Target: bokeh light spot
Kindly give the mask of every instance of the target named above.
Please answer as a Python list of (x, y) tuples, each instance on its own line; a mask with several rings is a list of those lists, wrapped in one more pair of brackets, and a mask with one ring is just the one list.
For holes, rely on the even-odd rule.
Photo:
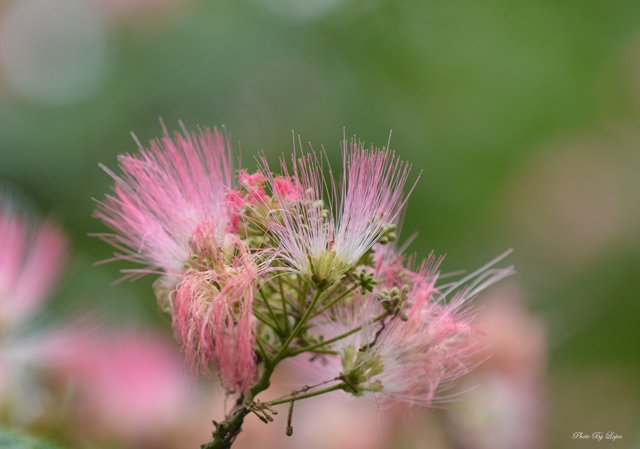
[(64, 105), (79, 101), (94, 93), (102, 86), (105, 76), (107, 45), (107, 33), (103, 22), (87, 3), (81, 0), (25, 0), (19, 2), (15, 2), (4, 18), (0, 32), (0, 63), (10, 83), (19, 94), (37, 103), (48, 105)]

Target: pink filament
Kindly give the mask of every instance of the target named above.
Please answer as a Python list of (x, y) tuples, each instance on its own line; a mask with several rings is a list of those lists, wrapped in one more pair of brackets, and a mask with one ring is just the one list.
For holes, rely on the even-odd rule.
[(173, 308), (173, 323), (175, 332), (182, 345), (191, 371), (196, 374), (200, 369), (206, 376), (211, 377), (212, 369), (218, 373), (224, 387), (230, 392), (242, 392), (251, 386), (256, 370), (255, 350), (256, 324), (252, 309), (256, 268), (246, 255), (242, 253), (223, 273), (213, 269), (203, 270), (190, 269), (184, 275), (181, 283), (177, 286)]

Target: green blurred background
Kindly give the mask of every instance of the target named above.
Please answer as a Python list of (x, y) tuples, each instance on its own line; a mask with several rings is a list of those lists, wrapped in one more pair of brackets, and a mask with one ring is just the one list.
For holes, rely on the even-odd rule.
[(167, 322), (157, 313), (150, 278), (110, 287), (124, 264), (90, 265), (111, 255), (111, 247), (86, 234), (107, 229), (91, 216), (95, 198), (103, 198), (112, 181), (98, 166), (99, 162), (116, 169), (116, 155), (137, 150), (130, 131), (144, 143), (161, 134), (160, 116), (173, 132), (181, 119), (189, 129), (226, 125), (236, 149), (241, 146), (244, 166), (254, 167), (253, 155), (264, 151), (271, 160), (292, 150), (292, 131), (337, 162), (343, 130), (379, 147), (386, 144), (392, 129), (391, 148), (413, 164), (413, 179), (423, 171), (409, 204), (402, 237), (421, 232), (408, 250), (424, 257), (431, 251), (446, 255), (443, 271), (475, 268), (512, 246), (515, 251), (508, 259), (519, 271), (512, 281), (524, 289), (532, 311), (547, 324), (549, 348), (549, 448), (595, 447), (598, 442), (570, 440), (573, 432), (615, 431), (623, 440), (598, 443), (640, 448), (640, 43), (640, 2), (624, 0), (540, 0), (533, 2), (498, 0), (387, 0), (4, 0), (0, 5), (0, 179), (23, 190), (44, 213), (53, 213), (72, 237), (75, 254), (70, 288), (82, 293), (85, 303), (98, 302), (122, 319), (140, 320), (170, 332)]

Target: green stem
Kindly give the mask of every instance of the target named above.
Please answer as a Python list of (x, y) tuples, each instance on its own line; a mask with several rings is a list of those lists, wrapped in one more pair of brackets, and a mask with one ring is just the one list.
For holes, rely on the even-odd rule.
[(259, 336), (256, 338), (256, 342), (258, 346), (263, 359), (264, 363), (266, 363), (270, 362), (270, 358), (264, 346), (260, 337)]
[(336, 355), (340, 354), (336, 351), (330, 350), (316, 349), (318, 350), (307, 351), (317, 354), (325, 354)]
[(288, 319), (287, 309), (286, 304), (287, 301), (284, 294), (284, 291), (282, 283), (282, 277), (285, 276), (284, 274), (280, 276), (279, 275), (278, 280), (282, 303), (283, 312), (284, 320), (284, 325), (286, 334), (289, 334), (290, 330)]
[(248, 406), (252, 403), (255, 396), (259, 393), (267, 389), (270, 385), (270, 376), (272, 375), (274, 366), (272, 362), (265, 362), (263, 373), (259, 382), (253, 387), (245, 393), (243, 403), (229, 418), (222, 422), (216, 424), (216, 429), (211, 442), (201, 445), (201, 449), (230, 449), (233, 443), (240, 432), (244, 419), (250, 412)]
[(242, 407), (235, 412), (230, 418), (216, 425), (216, 430), (214, 434), (214, 438), (211, 442), (201, 445), (201, 449), (229, 449), (239, 433), (245, 417), (249, 412), (248, 408)]
[(322, 294), (322, 290), (318, 289), (310, 305), (305, 313), (287, 339), (283, 344), (279, 352), (273, 359), (274, 364), (276, 364), (286, 356), (288, 349), (289, 345), (298, 334), (307, 321), (310, 317)]
[(320, 311), (315, 313), (313, 316), (315, 316), (314, 317), (323, 313), (327, 310), (329, 309), (339, 301), (349, 294), (353, 292), (358, 286), (356, 285), (349, 289), (345, 292), (332, 301)]
[(362, 326), (359, 326), (345, 333), (331, 339), (306, 347), (292, 350), (289, 356), (293, 357), (299, 354), (306, 352), (316, 352), (315, 350), (324, 346), (340, 340), (349, 336), (361, 330)]
[[(261, 377), (259, 382), (250, 389), (250, 394), (247, 396), (252, 400), (259, 393), (267, 389), (270, 385), (270, 377), (273, 372), (275, 365), (272, 359), (269, 363), (265, 363), (263, 367), (263, 373)], [(247, 402), (246, 397), (244, 402)]]
[(275, 353), (277, 352), (276, 348), (270, 343), (266, 340), (260, 337), (258, 337), (261, 341), (263, 345), (264, 345), (270, 349)]
[[(302, 310), (304, 307), (308, 293), (309, 285), (305, 280), (305, 285), (304, 290), (300, 289), (299, 291), (298, 289), (298, 302)], [(302, 278), (299, 274), (297, 277), (298, 281), (298, 284), (301, 284)]]
[[(280, 335), (283, 331), (280, 325), (274, 310), (273, 309), (262, 288), (261, 287), (260, 292), (260, 293), (264, 301), (275, 324), (275, 329)], [(286, 313), (285, 316), (285, 322), (287, 321), (286, 318)]]
[[(363, 326), (359, 326), (349, 331), (331, 339), (306, 347), (292, 350), (289, 355), (292, 357), (305, 352), (317, 352), (315, 350), (323, 346), (333, 343), (349, 336), (361, 330)], [(373, 320), (374, 323), (379, 321), (384, 318), (388, 314), (384, 313)]]
[(253, 311), (255, 316), (261, 321), (268, 326), (272, 328), (275, 328), (275, 326), (271, 321), (270, 319), (269, 319), (264, 315), (260, 312), (254, 309)]
[(333, 386), (311, 393), (299, 396), (295, 396), (287, 399), (283, 399), (271, 401), (268, 404), (271, 406), (277, 405), (308, 398), (316, 396), (341, 389), (346, 385), (344, 383), (340, 383)]

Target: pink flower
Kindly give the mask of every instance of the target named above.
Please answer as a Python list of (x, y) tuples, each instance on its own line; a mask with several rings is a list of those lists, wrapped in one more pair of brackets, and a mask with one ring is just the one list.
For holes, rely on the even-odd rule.
[(390, 399), (430, 406), (445, 399), (435, 396), (450, 387), (453, 381), (470, 370), (469, 358), (477, 344), (475, 337), (476, 329), (471, 323), (473, 317), (468, 311), (457, 309), (452, 304), (440, 304), (435, 301), (436, 291), (433, 278), (415, 284), (406, 297), (407, 307), (403, 316), (399, 314), (388, 316), (376, 324), (366, 322), (357, 344), (346, 346), (342, 351), (342, 374), (353, 387), (355, 394), (371, 393), (381, 399)]
[(214, 233), (205, 228), (199, 228), (194, 235), (192, 245), (198, 247), (197, 254), (206, 255), (209, 262), (207, 269), (197, 268), (190, 269), (183, 275), (181, 283), (176, 287), (173, 318), (174, 328), (183, 348), (192, 371), (197, 372), (199, 366), (207, 374), (211, 374), (208, 367), (213, 368), (218, 374), (224, 387), (229, 391), (242, 392), (250, 386), (255, 377), (256, 365), (254, 350), (256, 335), (256, 324), (252, 308), (257, 268), (239, 239), (235, 240), (239, 254), (228, 263), (223, 260), (226, 255), (222, 253), (213, 238)]
[[(436, 288), (437, 269), (441, 259), (428, 258), (417, 273), (413, 273), (404, 288), (378, 289), (364, 301), (355, 301), (338, 309), (333, 316), (324, 316), (315, 325), (326, 341), (360, 327), (358, 332), (334, 343), (332, 348), (338, 355), (324, 355), (307, 364), (317, 372), (315, 380), (324, 381), (335, 378), (347, 384), (345, 391), (357, 396), (364, 395), (381, 402), (388, 399), (426, 406), (436, 405), (451, 399), (441, 394), (451, 387), (456, 379), (468, 372), (480, 362), (471, 360), (478, 348), (477, 327), (472, 323), (474, 316), (467, 302), (481, 290), (513, 272), (512, 268), (490, 269), (504, 255), (459, 281)], [(459, 290), (464, 283), (473, 279), (472, 284)], [(453, 298), (446, 303), (446, 298), (453, 293)]]
[(258, 201), (264, 201), (266, 193), (263, 184), (265, 180), (264, 176), (260, 171), (249, 175), (246, 169), (242, 169), (238, 171), (238, 176), (240, 184), (246, 189), (249, 195), (247, 202), (252, 204)]
[[(430, 406), (446, 399), (435, 395), (451, 387), (454, 380), (468, 372), (472, 367), (469, 362), (469, 357), (474, 351), (477, 344), (474, 338), (477, 329), (471, 324), (473, 316), (464, 311), (456, 310), (450, 305), (440, 305), (432, 301), (432, 286), (423, 285), (414, 289), (410, 296), (414, 303), (408, 311), (408, 318), (406, 322), (395, 317), (388, 323), (389, 329), (382, 331), (376, 342), (374, 333), (373, 339), (358, 349), (368, 355), (364, 357), (365, 363), (372, 363), (374, 368), (367, 383), (371, 383), (370, 390), (375, 393), (378, 388), (381, 395), (396, 400)], [(375, 373), (375, 364), (378, 360), (382, 364), (380, 373)], [(360, 388), (368, 388), (367, 384), (363, 382)], [(355, 373), (361, 368), (354, 365)]]
[[(324, 288), (336, 281), (350, 268), (381, 238), (387, 225), (393, 222), (403, 204), (402, 189), (408, 177), (410, 166), (400, 160), (388, 149), (365, 149), (363, 142), (353, 139), (350, 144), (345, 139), (342, 143), (343, 172), (341, 193), (336, 193), (335, 181), (331, 174), (329, 186), (324, 177), (320, 161), (315, 153), (306, 154), (296, 161), (294, 156), (293, 176), (289, 176), (286, 162), (281, 159), (284, 178), (274, 176), (270, 173), (266, 159), (262, 158), (266, 180), (273, 192), (274, 208), (268, 214), (263, 224), (275, 241), (279, 254), (289, 267), (320, 288)], [(299, 195), (291, 196), (293, 186), (297, 187)], [(324, 194), (326, 189), (332, 192), (326, 202)]]
[(67, 240), (51, 219), (41, 223), (30, 222), (5, 200), (0, 203), (0, 326), (17, 326), (32, 316), (42, 304), (58, 281), (67, 258)]
[(176, 135), (172, 141), (166, 130), (162, 138), (152, 142), (149, 151), (140, 147), (140, 155), (121, 155), (118, 162), (125, 175), (121, 178), (103, 166), (101, 167), (115, 179), (114, 195), (108, 195), (104, 203), (100, 201), (95, 216), (101, 219), (117, 233), (100, 236), (124, 253), (116, 254), (116, 258), (150, 265), (147, 270), (129, 270), (133, 272), (153, 272), (159, 267), (168, 276), (181, 276), (191, 259), (190, 237), (201, 222), (215, 222), (221, 237), (229, 226), (231, 218), (226, 201), (227, 191), (232, 188), (233, 174), (231, 148), (225, 137), (216, 130), (204, 129), (197, 134)]
[(273, 179), (272, 186), (274, 195), (278, 197), (284, 198), (289, 200), (293, 200), (297, 199), (297, 193), (295, 190), (295, 184), (289, 179), (285, 177), (276, 177)]
[[(201, 371), (210, 376), (210, 369), (217, 371), (227, 391), (240, 392), (249, 386), (256, 370), (254, 349), (256, 326), (252, 311), (255, 281), (261, 269), (239, 239), (232, 234), (239, 224), (236, 214), (243, 205), (242, 195), (233, 190), (230, 147), (218, 130), (202, 130), (198, 136), (186, 133), (171, 140), (165, 131), (165, 137), (152, 143), (150, 150), (140, 149), (141, 156), (120, 156), (120, 165), (124, 173), (123, 179), (109, 172), (116, 181), (115, 194), (99, 205), (96, 215), (118, 233), (103, 238), (127, 253), (115, 257), (150, 264), (147, 270), (129, 270), (135, 273), (146, 273), (160, 267), (166, 274), (155, 283), (160, 308), (172, 314), (174, 329), (193, 372)], [(260, 190), (261, 177), (240, 171), (240, 179), (245, 186)]]

